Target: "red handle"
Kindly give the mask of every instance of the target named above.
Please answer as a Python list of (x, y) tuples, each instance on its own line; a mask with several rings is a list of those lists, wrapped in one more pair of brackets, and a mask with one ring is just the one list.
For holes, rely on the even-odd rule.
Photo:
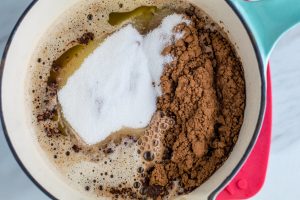
[(263, 185), (265, 180), (268, 163), (269, 158), (271, 138), (272, 126), (272, 97), (271, 76), (270, 65), (268, 65), (267, 74), (267, 103), (266, 110), (262, 127), (260, 135), (254, 148), (251, 154), (244, 165), (239, 172), (235, 177), (222, 192), (218, 195), (217, 200), (236, 200), (247, 199), (253, 196), (259, 192)]

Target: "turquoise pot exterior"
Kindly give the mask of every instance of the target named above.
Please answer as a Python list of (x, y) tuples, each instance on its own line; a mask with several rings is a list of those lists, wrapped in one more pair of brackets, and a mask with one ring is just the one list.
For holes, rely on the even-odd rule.
[(276, 43), (281, 36), (285, 32), (295, 25), (300, 22), (300, 0), (259, 0), (255, 1), (235, 0), (229, 0), (233, 6), (235, 6), (250, 29), (251, 32), (256, 41), (258, 47), (261, 54), (264, 66), (266, 66), (269, 59), (269, 56)]

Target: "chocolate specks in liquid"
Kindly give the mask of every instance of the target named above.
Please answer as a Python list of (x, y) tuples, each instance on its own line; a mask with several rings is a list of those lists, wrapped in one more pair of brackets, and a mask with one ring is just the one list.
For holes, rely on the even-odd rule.
[[(242, 123), (245, 104), (245, 84), (243, 74), (242, 65), (234, 48), (220, 27), (209, 18), (204, 12), (183, 1), (139, 1), (105, 2), (94, 0), (89, 0), (75, 6), (62, 16), (52, 27), (37, 49), (32, 62), (33, 69), (29, 72), (30, 78), (29, 89), (32, 111), (32, 123), (36, 125), (38, 141), (58, 172), (63, 174), (72, 186), (92, 197), (110, 197), (114, 199), (171, 199), (175, 196), (191, 192), (205, 181), (225, 162), (237, 140)], [(173, 62), (165, 66), (161, 81), (162, 94), (157, 100), (157, 110), (148, 126), (142, 129), (125, 129), (113, 134), (103, 142), (90, 146), (86, 145), (76, 134), (63, 117), (57, 97), (57, 91), (65, 85), (67, 78), (73, 74), (80, 66), (83, 61), (101, 42), (106, 37), (127, 23), (132, 23), (142, 33), (146, 33), (155, 28), (163, 17), (175, 12), (182, 13), (193, 23), (179, 25), (174, 29), (184, 31), (185, 35), (182, 39), (164, 49), (163, 54), (171, 54), (174, 58)], [(110, 15), (118, 16), (115, 12), (128, 12), (120, 17), (114, 18), (114, 26), (109, 23)]]

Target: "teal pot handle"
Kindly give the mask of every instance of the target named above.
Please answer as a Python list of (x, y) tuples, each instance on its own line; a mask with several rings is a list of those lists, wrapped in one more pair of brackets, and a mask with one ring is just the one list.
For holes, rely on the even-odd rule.
[(238, 11), (246, 24), (247, 24), (255, 40), (261, 55), (264, 66), (266, 66), (269, 59), (270, 54), (276, 43), (281, 36), (285, 32), (300, 22), (300, 0), (258, 0), (254, 1), (238, 0), (228, 0)]

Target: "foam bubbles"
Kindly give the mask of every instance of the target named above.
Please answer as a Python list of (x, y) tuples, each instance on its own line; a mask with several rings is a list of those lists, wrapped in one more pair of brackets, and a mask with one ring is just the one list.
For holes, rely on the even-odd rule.
[[(82, 160), (70, 167), (68, 173), (69, 178), (76, 182), (79, 182), (81, 186), (88, 183), (91, 184), (96, 184), (92, 181), (95, 180), (99, 188), (100, 185), (103, 189), (119, 187), (120, 184), (123, 187), (130, 187), (135, 184), (134, 178), (138, 170), (138, 167), (142, 165), (141, 161), (137, 153), (137, 146), (135, 142), (129, 139), (123, 139), (121, 144), (117, 145), (113, 143), (110, 143), (108, 148), (114, 149), (113, 152), (107, 155), (97, 162), (93, 162), (88, 160)], [(123, 144), (127, 141), (127, 145)]]
[[(47, 137), (44, 127), (57, 127), (61, 119), (54, 121), (46, 120), (48, 121), (37, 122), (36, 117), (45, 110), (60, 109), (57, 103), (57, 97), (52, 90), (47, 91), (47, 79), (49, 76), (53, 61), (60, 57), (62, 53), (78, 44), (77, 39), (87, 32), (91, 32), (95, 34), (95, 39), (99, 41), (106, 37), (120, 28), (123, 25), (111, 27), (107, 22), (109, 13), (113, 11), (129, 11), (144, 5), (175, 8), (175, 6), (180, 5), (181, 1), (168, 0), (166, 1), (156, 0), (152, 1), (138, 1), (126, 0), (122, 1), (123, 6), (120, 9), (118, 1), (86, 0), (79, 3), (59, 17), (42, 39), (33, 56), (28, 72), (28, 94), (29, 104), (32, 108), (31, 115), (33, 124), (36, 125), (37, 137), (40, 145), (46, 154), (56, 167), (57, 171), (67, 178), (69, 184), (81, 191), (94, 196), (116, 197), (109, 192), (112, 186), (123, 189), (133, 188), (137, 193), (142, 187), (141, 181), (144, 177), (147, 170), (151, 163), (162, 155), (157, 152), (163, 148), (162, 143), (153, 142), (153, 139), (160, 141), (161, 134), (157, 134), (158, 128), (148, 132), (147, 139), (142, 139), (140, 144), (134, 140), (138, 138), (122, 136), (126, 140), (122, 140), (128, 144), (117, 142), (113, 142), (105, 147), (101, 144), (86, 146), (82, 140), (76, 136), (74, 130), (67, 126), (65, 134)], [(143, 158), (144, 151), (151, 151), (156, 156), (152, 162), (146, 162)], [(119, 167), (119, 172), (111, 173), (110, 166)], [(121, 160), (119, 157), (121, 149), (124, 150)], [(133, 199), (125, 195), (123, 199)], [(141, 183), (140, 188), (135, 188), (138, 184), (136, 183)], [(108, 152), (109, 147), (113, 150)], [(121, 176), (125, 173), (126, 177)], [(102, 152), (105, 148), (106, 152)], [(89, 16), (91, 13), (93, 17)]]
[(166, 116), (165, 117), (163, 112), (156, 112), (153, 116), (148, 128), (145, 131), (144, 135), (139, 138), (138, 143), (137, 142), (139, 148), (138, 152), (142, 159), (146, 161), (146, 166), (144, 167), (148, 168), (152, 166), (155, 162), (162, 160), (165, 150), (163, 143), (165, 133), (175, 124), (174, 120)]
[[(79, 160), (68, 168), (67, 173), (68, 178), (82, 186), (82, 189), (87, 191), (95, 190), (102, 195), (109, 194), (110, 190), (119, 191), (127, 191), (131, 194), (141, 194), (139, 193), (142, 188), (142, 184), (145, 174), (149, 168), (151, 168), (155, 162), (161, 160), (164, 151), (164, 147), (162, 141), (165, 132), (174, 125), (174, 121), (172, 119), (165, 116), (160, 112), (156, 112), (153, 117), (149, 126), (145, 131), (145, 134), (141, 136), (138, 140), (132, 136), (124, 137), (117, 143), (112, 141), (99, 150), (100, 156), (97, 160), (93, 159), (81, 159)], [(154, 146), (153, 141), (157, 141)], [(87, 186), (90, 190), (86, 190)]]
[[(160, 79), (165, 64), (171, 62), (172, 58), (161, 54), (163, 50), (166, 46), (176, 42), (184, 34), (173, 32), (174, 27), (181, 23), (189, 23), (182, 15), (176, 14), (172, 14), (163, 19), (161, 25), (152, 31), (144, 37), (130, 24), (122, 28), (105, 39), (105, 41), (90, 55), (85, 60), (79, 69), (68, 79), (67, 84), (58, 92), (58, 97), (65, 118), (84, 141), (88, 144), (95, 144), (105, 139), (112, 133), (119, 130), (123, 127), (138, 128), (146, 127), (156, 109), (156, 98), (161, 94)], [(154, 88), (152, 83), (157, 86)]]

